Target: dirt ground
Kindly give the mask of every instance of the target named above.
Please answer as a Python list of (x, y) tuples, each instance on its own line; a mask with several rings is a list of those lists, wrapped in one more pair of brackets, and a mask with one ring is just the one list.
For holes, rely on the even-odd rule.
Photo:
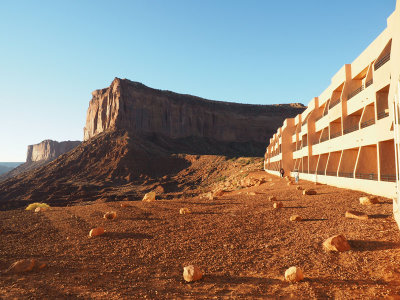
[[(21, 209), (0, 211), (0, 284), (0, 298), (55, 299), (95, 298), (102, 299), (188, 299), (250, 298), (336, 299), (374, 299), (400, 295), (400, 232), (392, 216), (392, 200), (380, 198), (381, 204), (361, 206), (358, 199), (363, 193), (299, 180), (302, 187), (315, 189), (319, 194), (305, 197), (295, 186), (287, 186), (286, 181), (261, 171), (249, 173), (250, 178), (266, 177), (267, 181), (259, 186), (237, 189), (213, 200), (203, 197), (163, 200), (147, 203), (139, 201), (95, 202), (86, 205), (63, 207), (54, 207), (48, 211), (37, 213)], [(37, 258), (47, 262), (48, 266), (42, 270), (18, 274), (3, 273), (15, 260)], [(349, 241), (353, 250), (341, 253), (326, 253), (322, 248), (322, 241), (335, 234), (343, 234)], [(183, 266), (194, 264), (204, 271), (203, 280), (186, 284), (182, 278)], [(285, 282), (283, 276), (286, 269), (296, 265), (304, 270), (305, 280), (295, 284)], [(349, 208), (362, 211), (371, 217), (367, 220), (345, 219), (344, 214)], [(101, 225), (107, 230), (103, 236), (88, 238), (89, 229)], [(274, 210), (268, 196), (275, 196), (285, 205), (282, 209)], [(108, 211), (117, 211), (116, 220), (105, 220), (102, 215)], [(288, 219), (296, 213), (305, 219), (301, 222), (292, 222)], [(189, 208), (193, 214), (180, 215), (178, 210), (183, 207)], [(121, 203), (128, 203), (129, 207), (121, 207)]]

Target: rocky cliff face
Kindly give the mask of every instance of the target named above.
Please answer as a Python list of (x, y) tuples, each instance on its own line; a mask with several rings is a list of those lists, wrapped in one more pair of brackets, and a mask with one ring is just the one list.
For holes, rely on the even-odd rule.
[(303, 111), (305, 107), (299, 104), (291, 105), (253, 105), (214, 101), (208, 100), (193, 96), (153, 89), (142, 84), (124, 79), (115, 78), (110, 87), (93, 92), (87, 115), (86, 125), (84, 129), (84, 141), (104, 131), (119, 129), (123, 129), (135, 134), (151, 134), (160, 135), (174, 139), (201, 138), (226, 143), (232, 142), (241, 143), (254, 142), (265, 146), (269, 138), (285, 118), (292, 117)]
[(79, 145), (81, 141), (67, 141), (59, 142), (51, 140), (45, 140), (40, 143), (28, 146), (27, 157), (26, 162), (48, 161), (56, 158), (60, 155), (69, 151)]
[(78, 141), (67, 141), (59, 142), (51, 140), (45, 140), (40, 143), (28, 146), (27, 157), (26, 162), (22, 164), (8, 172), (4, 174), (0, 175), (0, 181), (2, 181), (28, 171), (30, 171), (45, 165), (56, 158), (78, 146), (82, 142)]

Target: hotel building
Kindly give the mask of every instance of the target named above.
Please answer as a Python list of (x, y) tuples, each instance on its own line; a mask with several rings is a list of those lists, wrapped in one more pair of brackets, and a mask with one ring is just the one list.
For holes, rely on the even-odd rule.
[(387, 28), (350, 64), (344, 65), (333, 77), (330, 84), (323, 93), (310, 101), (306, 110), (294, 118), (286, 119), (271, 139), (265, 154), (264, 168), (268, 173), (279, 175), (280, 168), (284, 169), (286, 174), (298, 170), (301, 179), (309, 180), (345, 188), (357, 190), (394, 199), (394, 212), (397, 221), (400, 225), (399, 200), (399, 179), (398, 162), (399, 138), (398, 106), (400, 71), (400, 0), (397, 0), (396, 9), (387, 20)]

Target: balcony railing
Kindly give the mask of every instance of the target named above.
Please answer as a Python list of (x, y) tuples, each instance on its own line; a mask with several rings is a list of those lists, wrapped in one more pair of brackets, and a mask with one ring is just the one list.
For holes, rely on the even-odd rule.
[(373, 84), (373, 79), (372, 79), (368, 81), (367, 80), (365, 87), (366, 88)]
[(326, 175), (329, 176), (337, 176), (337, 172), (326, 172)]
[(308, 120), (304, 120), (306, 121), (302, 122), (302, 126), (306, 125)]
[(315, 122), (319, 121), (323, 116), (323, 115), (320, 116), (315, 119)]
[(335, 106), (340, 103), (341, 100), (339, 99), (336, 100), (331, 102), (329, 106), (329, 109), (331, 109)]
[(381, 174), (381, 181), (394, 182), (396, 182), (396, 175), (393, 175)]
[(317, 174), (320, 175), (325, 175), (325, 171), (317, 171)]
[(355, 176), (355, 178), (359, 179), (374, 180), (378, 180), (378, 178), (377, 174), (373, 173), (356, 173)]
[(342, 134), (340, 131), (332, 134), (331, 133), (330, 139), (333, 139), (342, 135)]
[(379, 69), (381, 67), (387, 62), (390, 60), (390, 53), (388, 53), (388, 54), (381, 58), (379, 61), (375, 63), (374, 68), (375, 71)]
[(359, 126), (357, 123), (357, 125), (344, 129), (343, 133), (346, 134), (350, 133), (354, 131), (359, 130)]
[(361, 124), (361, 128), (365, 128), (374, 124), (375, 124), (375, 119), (373, 118), (371, 119), (366, 121), (362, 123)]
[(326, 109), (323, 114), (323, 116), (326, 116), (327, 115), (329, 110), (327, 109)]
[(339, 177), (341, 177), (354, 178), (354, 173), (339, 172)]
[(348, 99), (346, 100), (349, 100), (359, 93), (364, 90), (364, 85), (361, 85), (360, 87), (348, 94)]
[(322, 137), (321, 136), (320, 143), (321, 143), (328, 140), (329, 138), (329, 136), (327, 135)]
[(382, 111), (377, 114), (377, 119), (379, 120), (385, 118), (389, 116), (389, 112), (387, 111)]

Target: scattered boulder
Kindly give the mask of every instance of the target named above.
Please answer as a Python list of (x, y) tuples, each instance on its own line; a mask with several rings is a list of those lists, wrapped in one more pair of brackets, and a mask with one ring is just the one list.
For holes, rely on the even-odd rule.
[(283, 203), (281, 202), (274, 202), (273, 205), (274, 210), (275, 209), (279, 209), (283, 207)]
[(184, 267), (183, 273), (183, 277), (186, 282), (191, 282), (196, 281), (201, 279), (203, 275), (201, 271), (198, 267), (193, 265), (189, 265), (189, 266)]
[(359, 200), (361, 205), (369, 205), (378, 204), (379, 202), (378, 198), (375, 196), (362, 196), (364, 197), (360, 197)]
[(298, 267), (294, 266), (292, 266), (285, 271), (285, 280), (291, 282), (298, 282), (303, 280), (304, 279), (304, 275), (302, 270)]
[(43, 262), (44, 261), (39, 261), (35, 259), (22, 259), (24, 260), (19, 260), (13, 263), (5, 272), (6, 273), (21, 273), (28, 272), (34, 270), (38, 270), (42, 269), (47, 266), (47, 263)]
[(348, 251), (352, 248), (351, 247), (346, 239), (343, 235), (336, 235), (326, 239), (323, 243), (323, 247), (326, 251), (331, 252), (341, 252)]
[(254, 192), (249, 192), (248, 195), (255, 196), (257, 194)]
[(148, 202), (152, 202), (156, 200), (155, 197), (156, 199), (156, 194), (153, 190), (152, 192), (146, 193), (143, 198), (142, 201)]
[(104, 232), (105, 232), (103, 227), (96, 227), (98, 228), (94, 228), (90, 230), (89, 235), (91, 237), (99, 236), (100, 235), (104, 234)]
[(272, 202), (274, 201), (277, 201), (277, 198), (275, 196), (271, 196), (267, 199)]
[(302, 221), (302, 218), (298, 215), (293, 215), (290, 217), (290, 221), (298, 221), (296, 222), (301, 221)]
[(304, 188), (300, 186), (297, 186), (296, 189), (299, 190), (304, 190)]
[(110, 211), (112, 212), (106, 212), (103, 217), (105, 218), (103, 219), (107, 219), (110, 220), (115, 219), (117, 215), (115, 211)]
[(345, 211), (345, 217), (348, 218), (356, 219), (361, 220), (367, 220), (369, 218), (368, 215), (362, 212), (354, 211), (355, 210)]
[(191, 212), (189, 208), (181, 208), (179, 212), (181, 214), (190, 214)]
[(303, 195), (315, 195), (318, 193), (314, 190), (310, 189), (306, 189), (304, 190), (303, 191)]

